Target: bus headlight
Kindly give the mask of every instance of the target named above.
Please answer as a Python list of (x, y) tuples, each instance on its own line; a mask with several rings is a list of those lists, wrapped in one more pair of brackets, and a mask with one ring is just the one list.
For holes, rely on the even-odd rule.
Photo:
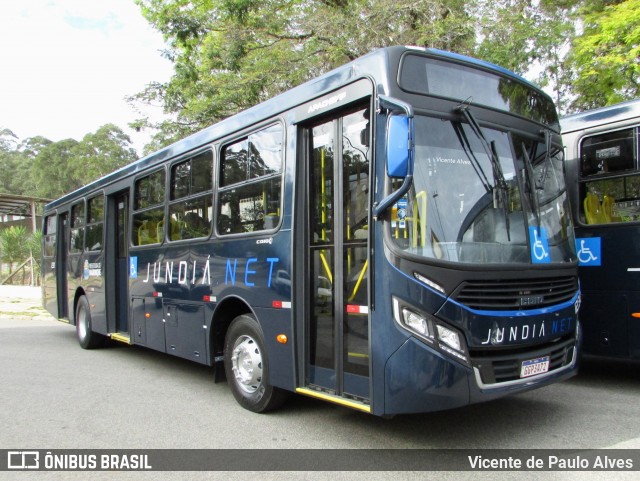
[(426, 318), (406, 308), (402, 309), (403, 322), (410, 330), (414, 331), (419, 334), (426, 337), (432, 337), (429, 333), (429, 328), (428, 323)]
[(430, 320), (427, 315), (412, 307), (404, 305), (401, 305), (401, 301), (393, 296), (392, 300), (394, 319), (400, 326), (423, 339), (432, 343), (434, 342), (433, 320)]
[(437, 347), (462, 361), (468, 363), (468, 358), (459, 333), (456, 331), (440, 324), (436, 324), (436, 329), (439, 342)]
[(436, 325), (439, 340), (450, 347), (458, 351), (462, 351), (461, 342), (458, 333), (442, 325), (438, 324)]
[(426, 314), (419, 309), (406, 304), (397, 298), (393, 297), (393, 312), (395, 321), (403, 328), (441, 352), (467, 364), (469, 363), (465, 342), (463, 336), (458, 330), (443, 324), (440, 320), (433, 316)]

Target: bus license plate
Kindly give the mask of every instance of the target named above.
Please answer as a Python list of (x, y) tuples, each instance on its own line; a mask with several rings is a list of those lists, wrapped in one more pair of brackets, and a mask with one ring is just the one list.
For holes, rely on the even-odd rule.
[(523, 361), (521, 368), (521, 373), (520, 377), (523, 378), (539, 374), (548, 372), (549, 368), (549, 355), (544, 357), (538, 358), (530, 360)]

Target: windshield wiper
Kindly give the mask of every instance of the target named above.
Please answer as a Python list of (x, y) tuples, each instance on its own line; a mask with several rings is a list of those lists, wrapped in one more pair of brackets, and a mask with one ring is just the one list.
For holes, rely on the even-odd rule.
[(493, 189), (480, 163), (475, 155), (462, 125), (458, 122), (451, 122), (458, 138), (459, 142), (471, 163), (472, 166), (484, 188), (487, 193), (491, 193)]
[(508, 209), (508, 186), (502, 170), (501, 164), (494, 141), (489, 142), (484, 135), (480, 126), (474, 116), (469, 109), (469, 105), (460, 105), (455, 109), (462, 113), (469, 125), (471, 129), (480, 141), (491, 163), (492, 167), (495, 185), (492, 189), (494, 193), (494, 200), (498, 207), (502, 208), (504, 215), (507, 238), (510, 242), (510, 223)]
[(545, 144), (545, 157), (543, 163), (544, 163), (541, 175), (535, 185), (536, 189), (540, 190), (544, 190), (544, 184), (547, 176), (548, 166), (550, 162), (551, 156), (550, 152), (551, 150), (551, 133), (548, 129), (544, 130)]
[(527, 177), (527, 182), (529, 186), (528, 190), (533, 211), (535, 217), (538, 230), (540, 229), (540, 208), (538, 200), (537, 191), (542, 189), (535, 180), (534, 175), (532, 162), (527, 150), (526, 146), (523, 141), (522, 146), (525, 166), (525, 170)]

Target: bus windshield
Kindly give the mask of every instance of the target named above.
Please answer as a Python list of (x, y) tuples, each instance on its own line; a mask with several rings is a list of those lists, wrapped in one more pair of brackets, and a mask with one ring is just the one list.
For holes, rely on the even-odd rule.
[(562, 150), (550, 142), (550, 134), (534, 140), (511, 133), (483, 127), (478, 132), (469, 123), (416, 115), (415, 120), (415, 163), (413, 185), (407, 196), (400, 200), (392, 211), (391, 234), (396, 245), (409, 254), (445, 261), (488, 264), (493, 263), (560, 263), (574, 261), (575, 253), (568, 200), (563, 177)]

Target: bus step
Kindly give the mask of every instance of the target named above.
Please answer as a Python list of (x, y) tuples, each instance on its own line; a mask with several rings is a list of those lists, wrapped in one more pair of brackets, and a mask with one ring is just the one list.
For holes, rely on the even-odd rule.
[(110, 333), (109, 336), (111, 339), (116, 341), (125, 343), (130, 345), (131, 343), (130, 337), (128, 334), (116, 333)]
[(370, 405), (355, 400), (349, 399), (335, 395), (333, 395), (307, 388), (296, 388), (297, 393), (320, 399), (369, 413), (371, 413), (371, 409)]

